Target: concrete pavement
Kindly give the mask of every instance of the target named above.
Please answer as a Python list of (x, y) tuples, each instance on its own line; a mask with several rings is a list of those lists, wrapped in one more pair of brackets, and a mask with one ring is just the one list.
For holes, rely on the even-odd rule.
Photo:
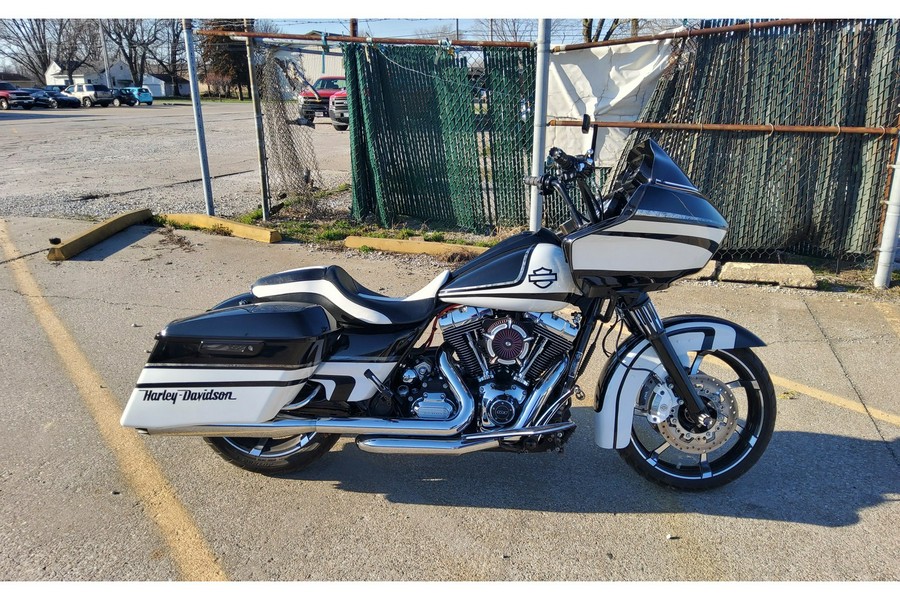
[[(894, 392), (900, 366), (900, 305), (863, 296), (711, 282), (687, 282), (652, 296), (662, 314), (700, 313), (722, 316), (744, 325), (768, 342), (758, 353), (778, 382), (779, 414), (773, 441), (759, 463), (737, 482), (713, 492), (690, 494), (664, 490), (639, 478), (615, 454), (593, 446), (590, 403), (602, 363), (600, 352), (580, 382), (588, 397), (572, 409), (579, 428), (563, 455), (474, 454), (456, 458), (364, 455), (345, 437), (325, 459), (295, 478), (267, 478), (230, 467), (194, 438), (139, 438), (227, 576), (236, 580), (436, 579), (441, 580), (900, 580), (900, 537), (896, 533), (900, 487), (900, 399)], [(158, 526), (145, 501), (130, 485), (100, 432), (103, 419), (119, 419), (114, 410), (95, 419), (34, 314), (7, 261), (0, 271), (0, 313), (10, 332), (2, 354), (2, 405), (6, 422), (0, 483), (0, 570), (7, 579), (174, 579), (188, 576), (176, 559), (182, 540)], [(292, 267), (338, 263), (372, 290), (401, 296), (417, 290), (445, 267), (424, 259), (320, 250), (297, 244), (262, 245), (248, 240), (135, 226), (64, 263), (50, 263), (41, 252), (50, 237), (68, 238), (85, 224), (51, 219), (6, 218), (8, 236), (48, 303), (112, 395), (124, 405), (158, 330), (173, 319), (202, 311), (225, 297), (243, 292), (260, 276)]]

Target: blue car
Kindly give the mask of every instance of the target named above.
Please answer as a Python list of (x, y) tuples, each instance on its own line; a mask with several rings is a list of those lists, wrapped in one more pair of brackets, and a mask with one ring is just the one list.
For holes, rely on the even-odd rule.
[(150, 107), (153, 103), (153, 97), (151, 93), (148, 88), (144, 87), (128, 87), (123, 89), (131, 91), (134, 96), (138, 99), (138, 105), (142, 104), (146, 104)]

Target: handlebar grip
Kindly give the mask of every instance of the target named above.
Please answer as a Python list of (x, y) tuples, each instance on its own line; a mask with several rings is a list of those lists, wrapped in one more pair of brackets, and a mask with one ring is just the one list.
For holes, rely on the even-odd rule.
[(526, 185), (538, 187), (542, 186), (542, 177), (526, 176), (523, 179), (523, 181)]
[(568, 155), (558, 147), (552, 147), (549, 154), (560, 167), (567, 170), (573, 168), (577, 160)]

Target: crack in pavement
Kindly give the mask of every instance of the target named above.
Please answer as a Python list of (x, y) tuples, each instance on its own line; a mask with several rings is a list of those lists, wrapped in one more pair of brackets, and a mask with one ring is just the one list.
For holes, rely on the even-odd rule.
[(170, 310), (198, 311), (203, 312), (206, 308), (190, 307), (182, 307), (171, 305), (162, 305), (144, 304), (120, 302), (98, 298), (56, 295), (48, 295), (34, 296), (26, 294), (18, 290), (5, 288), (0, 288), (0, 292), (5, 292), (17, 295), (24, 298), (31, 298), (36, 297), (48, 299), (54, 299), (95, 302), (111, 306), (140, 307), (138, 308), (157, 308)]

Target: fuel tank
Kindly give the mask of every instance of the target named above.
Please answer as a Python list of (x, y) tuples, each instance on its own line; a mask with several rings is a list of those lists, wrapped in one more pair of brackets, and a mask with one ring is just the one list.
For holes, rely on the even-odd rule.
[(452, 273), (448, 283), (438, 292), (438, 298), (443, 302), (483, 308), (529, 312), (552, 312), (566, 307), (572, 294), (577, 292), (557, 236), (546, 228), (535, 232), (526, 232), (510, 237)]

